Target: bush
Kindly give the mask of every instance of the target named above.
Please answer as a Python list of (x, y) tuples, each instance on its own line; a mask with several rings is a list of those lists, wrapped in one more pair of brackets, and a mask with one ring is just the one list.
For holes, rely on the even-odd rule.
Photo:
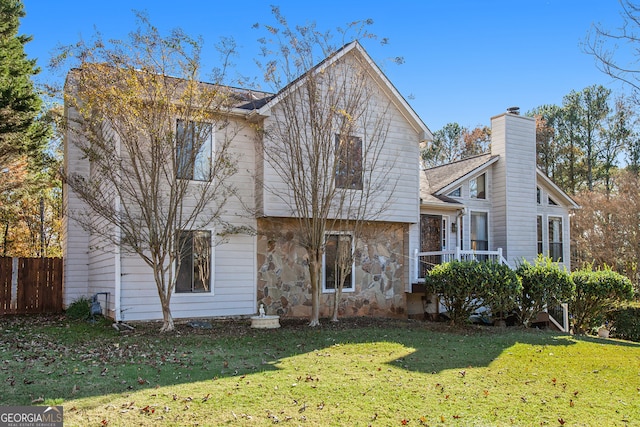
[(506, 314), (517, 308), (517, 297), (521, 294), (522, 290), (521, 280), (509, 266), (497, 263), (481, 263), (481, 288), (479, 293), (485, 305), (489, 308), (494, 321), (504, 320)]
[(480, 308), (485, 306), (489, 308), (493, 316), (499, 316), (515, 307), (516, 303), (516, 296), (520, 291), (520, 281), (513, 271), (509, 267), (495, 263), (484, 263), (469, 261), (454, 261), (438, 265), (431, 270), (426, 278), (426, 286), (428, 291), (439, 296), (453, 324), (459, 325), (468, 322), (470, 316)]
[(611, 336), (617, 338), (638, 342), (640, 342), (640, 307), (630, 307), (620, 308), (609, 312), (606, 317), (612, 326), (611, 327)]
[(573, 294), (575, 287), (570, 273), (563, 267), (553, 262), (550, 258), (539, 255), (534, 264), (531, 264), (525, 260), (522, 264), (518, 266), (516, 273), (520, 278), (522, 282), (522, 290), (517, 299), (517, 303), (519, 307), (518, 318), (523, 325), (528, 326), (538, 313), (542, 311), (547, 307), (552, 307), (562, 302), (568, 301)]
[(602, 322), (607, 312), (617, 307), (621, 302), (630, 301), (633, 297), (633, 287), (631, 281), (626, 277), (606, 267), (595, 271), (592, 265), (588, 265), (582, 269), (572, 273), (572, 277), (575, 284), (575, 292), (571, 300), (570, 310), (574, 320), (574, 332), (582, 333), (591, 328), (599, 326)]
[(86, 297), (80, 297), (72, 302), (67, 308), (65, 312), (66, 316), (70, 319), (75, 320), (85, 320), (89, 318), (90, 314), (91, 300)]
[(482, 307), (483, 303), (479, 296), (480, 287), (479, 272), (481, 267), (480, 263), (468, 261), (453, 261), (447, 263), (436, 265), (425, 278), (425, 283), (427, 291), (440, 297), (442, 302), (446, 309), (452, 323), (458, 325), (467, 322), (469, 318), (478, 308)]

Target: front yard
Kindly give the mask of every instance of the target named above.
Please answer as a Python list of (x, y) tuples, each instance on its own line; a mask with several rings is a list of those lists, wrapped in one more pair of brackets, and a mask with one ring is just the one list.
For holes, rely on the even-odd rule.
[(365, 426), (422, 425), (632, 425), (640, 420), (640, 344), (565, 335), (533, 330), (472, 327), (457, 328), (418, 321), (351, 319), (313, 329), (306, 327), (304, 321), (283, 320), (281, 330), (252, 330), (248, 320), (212, 322), (210, 330), (179, 324), (176, 334), (158, 335), (159, 324), (141, 324), (134, 332), (119, 333), (106, 323), (69, 322), (63, 317), (0, 318), (1, 388), (0, 405), (64, 405), (64, 426), (251, 425)]

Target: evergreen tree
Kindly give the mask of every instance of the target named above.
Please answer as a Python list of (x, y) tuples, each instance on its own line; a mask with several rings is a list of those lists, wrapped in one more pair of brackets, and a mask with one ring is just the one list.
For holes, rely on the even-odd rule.
[(43, 136), (46, 132), (37, 120), (39, 115), (42, 103), (35, 89), (31, 78), (39, 72), (35, 60), (28, 59), (24, 51), (24, 45), (32, 39), (28, 36), (18, 35), (19, 21), (25, 14), (22, 2), (18, 0), (0, 0), (0, 164), (8, 165), (19, 156), (30, 151), (36, 150), (42, 146)]

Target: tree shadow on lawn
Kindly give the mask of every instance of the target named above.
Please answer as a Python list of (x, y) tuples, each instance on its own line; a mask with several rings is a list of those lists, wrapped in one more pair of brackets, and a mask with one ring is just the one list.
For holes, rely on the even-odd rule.
[[(429, 322), (367, 318), (346, 318), (335, 324), (325, 320), (320, 327), (309, 328), (305, 319), (281, 319), (282, 329), (260, 330), (250, 328), (248, 320), (210, 321), (210, 328), (193, 328), (180, 321), (174, 334), (160, 334), (156, 322), (136, 324), (136, 330), (129, 333), (116, 333), (108, 324), (72, 325), (63, 320), (54, 321), (35, 332), (25, 329), (34, 324), (26, 322), (21, 333), (20, 326), (9, 326), (17, 333), (9, 335), (3, 334), (0, 344), (6, 355), (0, 372), (8, 389), (0, 399), (0, 404), (30, 404), (39, 397), (67, 400), (92, 396), (131, 392), (186, 383), (244, 376), (259, 372), (276, 371), (284, 360), (352, 345), (383, 343), (397, 343), (408, 350), (401, 356), (378, 356), (381, 363), (400, 369), (423, 373), (438, 373), (446, 370), (488, 366), (505, 351), (518, 343), (540, 346), (567, 346), (575, 344), (575, 340), (561, 334), (512, 328), (503, 329), (472, 326), (460, 328)], [(611, 345), (639, 346), (618, 341), (580, 337), (576, 339)]]

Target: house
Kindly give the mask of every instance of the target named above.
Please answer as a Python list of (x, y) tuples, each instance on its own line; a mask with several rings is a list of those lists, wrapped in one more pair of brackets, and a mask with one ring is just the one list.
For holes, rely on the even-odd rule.
[(549, 256), (555, 261), (570, 269), (570, 212), (580, 207), (536, 166), (536, 126), (534, 118), (522, 116), (514, 109), (491, 118), (491, 149), (489, 153), (421, 171), (419, 236), (414, 236), (413, 246), (418, 248), (416, 256), (417, 262), (412, 270), (412, 290), (419, 291), (409, 299), (410, 314), (422, 313), (424, 307), (419, 297), (421, 289), (420, 283), (425, 273), (432, 265), (458, 257), (461, 253), (477, 257), (490, 256), (489, 252), (499, 252), (503, 261), (514, 268), (524, 260), (532, 263), (540, 253)]
[[(338, 311), (344, 316), (406, 317), (422, 311), (420, 290), (414, 287), (428, 262), (442, 262), (454, 250), (500, 250), (513, 266), (521, 259), (533, 259), (537, 253), (549, 253), (565, 265), (569, 260), (569, 211), (577, 205), (537, 169), (535, 163), (535, 120), (507, 112), (492, 119), (492, 153), (424, 171), (419, 164), (420, 145), (431, 140), (431, 132), (357, 41), (347, 45), (316, 66), (313, 72), (321, 73), (339, 66), (361, 70), (361, 83), (371, 88), (367, 102), (386, 118), (384, 138), (378, 154), (381, 166), (365, 179), (354, 180), (367, 166), (367, 158), (354, 159), (375, 130), (364, 121), (348, 135), (335, 135), (336, 142), (348, 144), (350, 158), (336, 160), (349, 167), (337, 169), (334, 179), (350, 186), (352, 195), (363, 191), (377, 179), (379, 183), (371, 203), (388, 207), (369, 219), (358, 237), (342, 229), (326, 229), (320, 316), (330, 316), (336, 291), (330, 279), (336, 275), (329, 261), (337, 256), (338, 245), (346, 239), (355, 250), (355, 258), (344, 287)], [(174, 319), (254, 315), (262, 303), (267, 313), (308, 318), (311, 307), (307, 251), (296, 242), (296, 213), (286, 201), (291, 196), (289, 184), (269, 159), (270, 129), (282, 119), (287, 103), (305, 84), (304, 76), (275, 94), (235, 90), (236, 104), (227, 112), (229, 125), (235, 128), (229, 150), (238, 160), (238, 171), (232, 178), (239, 191), (226, 207), (223, 220), (240, 229), (253, 228), (257, 233), (236, 233), (215, 244), (216, 229), (186, 230), (183, 237), (208, 249), (198, 254), (195, 243), (189, 256), (203, 260), (211, 272), (205, 283), (195, 287), (193, 278), (177, 288), (170, 303)], [(87, 211), (85, 203), (65, 184), (63, 188), (64, 218), (64, 302), (66, 306), (81, 296), (103, 295), (108, 315), (119, 321), (163, 319), (152, 271), (140, 258), (83, 230), (69, 213)], [(89, 180), (97, 172), (77, 148), (79, 135), (70, 131), (65, 135), (64, 168)], [(64, 109), (70, 123), (79, 116), (71, 104)], [(224, 136), (218, 128), (212, 135), (209, 148)], [(72, 78), (68, 81), (67, 93), (73, 93)], [(383, 177), (383, 164), (388, 166)]]
[[(238, 316), (256, 314), (259, 304), (264, 304), (266, 313), (287, 316), (308, 316), (311, 304), (306, 251), (296, 244), (294, 225), (295, 212), (283, 201), (287, 198), (288, 184), (277, 172), (273, 162), (268, 162), (268, 129), (281, 118), (287, 103), (306, 82), (303, 76), (276, 94), (236, 93), (238, 101), (229, 112), (229, 125), (235, 128), (230, 150), (239, 162), (237, 172), (233, 177), (239, 196), (226, 206), (226, 223), (256, 230), (256, 234), (233, 234), (214, 245), (215, 230), (189, 231), (187, 237), (207, 248), (207, 252), (190, 255), (207, 260), (212, 273), (204, 286), (178, 286), (171, 300), (172, 316), (176, 318)], [(406, 292), (409, 281), (410, 230), (419, 219), (419, 146), (431, 137), (430, 131), (369, 56), (358, 42), (347, 45), (319, 64), (313, 71), (326, 74), (340, 66), (349, 71), (358, 70), (360, 82), (370, 88), (368, 104), (378, 108), (375, 114), (387, 117), (384, 143), (378, 153), (380, 169), (386, 164), (388, 173), (372, 198), (372, 203), (381, 205), (392, 200), (392, 208), (371, 219), (364, 234), (371, 237), (356, 242), (359, 256), (344, 290), (343, 315), (406, 316)], [(162, 313), (152, 271), (137, 255), (129, 254), (116, 244), (110, 244), (87, 232), (69, 213), (87, 211), (87, 206), (65, 183), (64, 194), (64, 292), (66, 305), (83, 296), (108, 295), (108, 300), (102, 300), (113, 319), (127, 321), (161, 319)], [(78, 133), (68, 132), (65, 137), (64, 167), (66, 171), (76, 173), (88, 179), (98, 172), (77, 147), (82, 142)], [(363, 150), (365, 139), (379, 131), (362, 123), (345, 139), (353, 150), (349, 155)], [(335, 290), (328, 286), (328, 275), (324, 273), (321, 316), (328, 315)], [(332, 256), (331, 248), (351, 236), (343, 230), (327, 230), (327, 258)], [(371, 181), (379, 180), (374, 174), (360, 181), (345, 181), (350, 185), (361, 185), (348, 190), (357, 195)], [(65, 112), (71, 124), (79, 117), (72, 105), (67, 105)], [(363, 163), (360, 159), (341, 172), (362, 171)], [(211, 147), (223, 137), (218, 129), (212, 137)], [(73, 94), (73, 78), (68, 78), (67, 93)]]

